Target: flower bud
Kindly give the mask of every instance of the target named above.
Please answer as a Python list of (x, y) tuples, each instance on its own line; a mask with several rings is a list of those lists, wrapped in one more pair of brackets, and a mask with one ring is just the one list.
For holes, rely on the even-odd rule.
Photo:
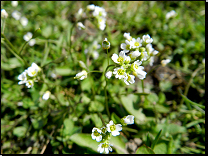
[(8, 17), (8, 13), (4, 10), (6, 9), (1, 9), (1, 18), (7, 18)]
[(105, 39), (102, 43), (102, 48), (105, 49), (109, 49), (110, 47), (110, 43), (107, 39), (106, 37)]

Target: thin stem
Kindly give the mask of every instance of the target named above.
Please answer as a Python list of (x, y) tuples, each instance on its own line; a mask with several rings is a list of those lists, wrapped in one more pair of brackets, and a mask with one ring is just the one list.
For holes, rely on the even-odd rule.
[(141, 80), (142, 84), (142, 90), (144, 94), (144, 80)]
[(107, 88), (106, 90), (107, 86), (107, 78), (105, 77), (106, 84), (104, 89), (105, 93), (105, 100), (106, 110), (109, 118), (110, 118), (110, 114), (108, 105), (107, 96)]
[(104, 73), (101, 71), (88, 71), (88, 73), (98, 72), (99, 73)]
[(7, 19), (3, 19), (3, 27), (2, 32), (4, 35), (5, 24), (5, 20)]
[(155, 68), (156, 68), (161, 65), (159, 64), (157, 65), (150, 70), (146, 75), (147, 77), (153, 70), (154, 72)]
[(107, 48), (107, 53), (108, 65), (109, 67), (109, 57), (108, 50)]
[[(189, 78), (189, 81), (185, 88), (184, 95), (185, 96), (187, 96), (190, 86), (193, 80), (193, 79), (200, 70), (204, 68), (200, 66), (192, 73), (190, 80)], [(182, 97), (180, 104), (180, 106), (183, 104), (184, 100)]]
[(71, 39), (73, 28), (75, 27), (76, 23), (76, 21), (72, 26), (70, 30), (69, 43), (69, 51), (72, 62), (74, 60), (72, 56), (71, 49)]
[(99, 112), (98, 111), (98, 116), (99, 116), (104, 126), (106, 127), (106, 125), (103, 118), (101, 113)]

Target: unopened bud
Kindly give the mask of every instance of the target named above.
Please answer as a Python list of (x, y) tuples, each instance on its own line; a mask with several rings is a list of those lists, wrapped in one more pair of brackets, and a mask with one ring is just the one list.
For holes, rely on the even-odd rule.
[(102, 48), (105, 49), (109, 49), (110, 47), (110, 43), (107, 39), (106, 37), (105, 39), (102, 43)]

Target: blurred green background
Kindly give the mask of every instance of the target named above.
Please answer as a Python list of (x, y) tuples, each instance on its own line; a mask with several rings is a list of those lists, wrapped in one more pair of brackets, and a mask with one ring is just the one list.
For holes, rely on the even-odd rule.
[[(84, 1), (80, 2), (74, 1), (19, 1), (16, 7), (12, 6), (10, 1), (1, 1), (1, 9), (5, 9), (9, 15), (5, 22), (4, 34), (18, 52), (22, 48), (25, 42), (23, 37), (28, 31), (33, 33), (40, 27), (40, 31), (35, 36), (36, 44), (33, 46), (26, 45), (22, 52), (23, 57), (30, 66), (34, 62), (42, 67), (47, 83), (36, 82), (33, 88), (29, 89), (22, 85), (18, 85), (18, 77), (27, 67), (13, 55), (7, 47), (2, 36), (1, 39), (1, 154), (28, 154), (51, 153), (55, 154), (78, 153), (97, 153), (97, 142), (91, 138), (92, 128), (103, 126), (97, 113), (101, 113), (106, 123), (110, 120), (105, 109), (105, 95), (104, 91), (105, 79), (101, 73), (92, 73), (83, 81), (74, 80), (74, 76), (82, 70), (78, 63), (79, 59), (86, 63), (90, 70), (105, 70), (107, 63), (107, 53), (102, 48), (98, 49), (99, 57), (95, 60), (92, 56), (84, 53), (85, 49), (92, 50), (92, 45), (95, 40), (101, 45), (105, 37), (111, 44), (109, 51), (110, 56), (120, 51), (120, 44), (125, 42), (123, 34), (128, 31), (134, 39), (148, 33), (153, 39), (153, 47), (160, 52), (155, 59), (153, 66), (145, 66), (145, 72), (155, 69), (144, 79), (145, 92), (149, 95), (142, 95), (142, 85), (140, 80), (136, 80), (135, 84), (127, 86), (122, 82), (114, 78), (109, 79), (107, 88), (108, 102), (112, 120), (116, 120), (126, 115), (131, 114), (135, 116), (135, 123), (122, 131), (121, 135), (112, 139), (114, 154), (133, 153), (143, 144), (150, 146), (157, 134), (162, 129), (161, 137), (154, 149), (154, 153), (163, 154), (183, 153), (205, 154), (205, 70), (203, 62), (205, 55), (205, 2), (201, 1), (137, 1)], [(87, 30), (80, 30), (75, 27), (71, 34), (71, 28), (76, 20), (76, 15), (80, 7), (85, 9), (90, 3), (104, 8), (107, 13), (107, 25), (104, 31), (98, 30), (90, 20), (82, 21)], [(14, 10), (18, 11), (29, 20), (27, 26), (22, 26), (19, 20), (15, 20), (11, 15)], [(42, 96), (46, 90), (50, 90), (52, 94), (50, 100), (44, 101)], [(160, 61), (167, 58), (171, 58), (171, 62), (165, 67), (160, 66)], [(171, 19), (166, 19), (166, 14), (174, 9), (177, 15)], [(73, 61), (69, 55), (71, 35), (71, 49)], [(67, 59), (58, 59), (64, 56), (68, 55)], [(55, 78), (51, 77), (52, 73), (57, 74)], [(54, 60), (58, 61), (54, 63), (49, 63)], [(95, 94), (91, 95), (93, 89)]]

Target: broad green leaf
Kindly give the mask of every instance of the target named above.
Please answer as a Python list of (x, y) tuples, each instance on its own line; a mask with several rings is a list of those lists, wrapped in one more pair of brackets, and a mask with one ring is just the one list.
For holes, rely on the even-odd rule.
[(128, 153), (125, 149), (125, 145), (124, 141), (123, 141), (121, 136), (120, 135), (115, 137), (113, 136), (111, 136), (110, 143), (114, 146), (112, 147), (116, 150), (117, 154), (128, 154)]
[(186, 131), (187, 131), (185, 127), (180, 126), (176, 124), (171, 123), (169, 124), (163, 123), (165, 124), (157, 124), (157, 125), (154, 129), (155, 132), (157, 132), (161, 130), (161, 129), (163, 130), (161, 135), (164, 135), (166, 133), (170, 133), (168, 134), (174, 135), (180, 133), (186, 133)]
[(65, 119), (64, 122), (64, 130), (63, 134), (64, 136), (69, 135), (73, 132), (74, 126), (74, 122), (70, 119)]
[(149, 147), (144, 144), (137, 149), (135, 154), (155, 154), (153, 150)]
[(166, 91), (170, 91), (172, 87), (172, 82), (170, 81), (160, 81), (159, 84), (159, 86), (162, 92), (163, 90), (163, 92)]
[(89, 111), (94, 112), (102, 112), (104, 109), (104, 104), (98, 101), (92, 101), (90, 102)]
[(57, 75), (64, 76), (74, 75), (74, 77), (76, 73), (71, 69), (69, 68), (71, 67), (65, 66), (60, 66), (62, 67), (57, 67), (55, 68), (55, 72)]
[(158, 95), (159, 100), (158, 103), (163, 104), (165, 102), (166, 98), (165, 94), (162, 92), (161, 91)]
[(160, 142), (162, 143), (157, 143), (159, 144), (155, 145), (154, 150), (155, 154), (167, 154), (168, 143), (166, 142)]
[(148, 101), (149, 101), (154, 104), (156, 104), (158, 100), (158, 96), (154, 93), (152, 93), (147, 96)]
[(113, 112), (111, 115), (111, 118), (115, 124), (117, 124), (121, 123), (121, 119)]
[[(144, 109), (149, 109), (153, 110), (156, 109), (157, 112), (162, 113), (169, 113), (170, 112), (170, 108), (168, 107), (166, 107), (160, 104), (155, 104), (157, 105), (150, 104), (152, 105), (148, 104), (150, 105), (144, 105)], [(156, 108), (154, 108), (154, 107), (155, 107)]]
[(18, 126), (20, 127), (15, 127), (13, 130), (13, 134), (17, 136), (17, 137), (21, 137), (25, 136), (25, 135), (27, 128), (26, 128), (22, 126)]
[(99, 143), (95, 140), (92, 139), (91, 134), (77, 133), (75, 134), (73, 134), (70, 138), (70, 140), (74, 142), (75, 143), (80, 146), (85, 147), (92, 149), (92, 150), (97, 152), (98, 145), (101, 143)]
[(1, 63), (1, 68), (4, 70), (11, 70), (15, 68), (23, 66), (21, 62), (22, 61), (18, 61), (20, 60), (15, 57), (13, 58), (8, 59), (8, 62), (6, 63), (5, 64), (2, 60)]
[(121, 96), (121, 101), (124, 107), (128, 112), (130, 114), (135, 116), (135, 122), (140, 123), (140, 122), (144, 122), (145, 118), (145, 116), (142, 112), (142, 108), (137, 109), (139, 110), (135, 109), (135, 107), (138, 107), (139, 103), (137, 102), (138, 98), (138, 95), (129, 94), (128, 96)]
[(98, 115), (96, 113), (92, 113), (94, 114), (91, 114), (91, 119), (94, 123), (96, 128), (97, 127), (102, 127), (102, 122)]

